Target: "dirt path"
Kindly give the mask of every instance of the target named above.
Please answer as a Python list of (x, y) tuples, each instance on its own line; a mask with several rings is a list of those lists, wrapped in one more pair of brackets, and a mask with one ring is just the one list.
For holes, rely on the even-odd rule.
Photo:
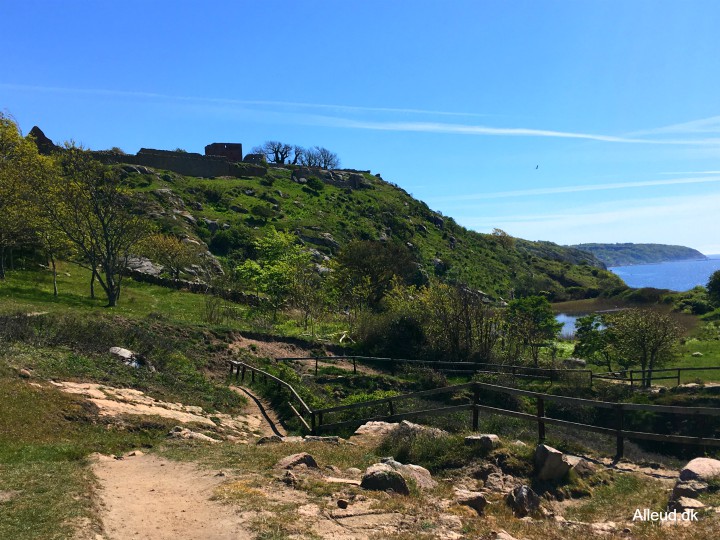
[(242, 517), (227, 506), (210, 500), (216, 487), (226, 479), (209, 471), (201, 470), (191, 464), (170, 461), (154, 456), (143, 455), (118, 459), (100, 455), (92, 466), (100, 484), (97, 494), (103, 526), (103, 538), (107, 540), (122, 540), (130, 538), (141, 540), (194, 540), (200, 538), (212, 540), (250, 539), (255, 536), (243, 527)]

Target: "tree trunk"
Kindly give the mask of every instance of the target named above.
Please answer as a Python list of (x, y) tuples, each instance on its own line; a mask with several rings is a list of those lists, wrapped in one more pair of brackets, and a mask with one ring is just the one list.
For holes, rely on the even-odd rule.
[(90, 295), (91, 299), (95, 299), (95, 285), (96, 275), (96, 271), (93, 267), (92, 271), (90, 283)]
[(57, 275), (56, 262), (54, 256), (50, 256), (50, 260), (53, 274), (53, 293), (54, 297), (58, 297)]
[(4, 246), (0, 246), (0, 280), (4, 280), (5, 278), (5, 267), (4, 263), (5, 259), (5, 248)]

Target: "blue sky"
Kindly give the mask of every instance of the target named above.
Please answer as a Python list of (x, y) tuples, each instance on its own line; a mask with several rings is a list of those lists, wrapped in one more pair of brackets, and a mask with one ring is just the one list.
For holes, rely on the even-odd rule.
[(496, 226), (520, 237), (566, 244), (585, 242), (652, 242), (688, 245), (707, 253), (720, 253), (720, 37), (720, 3), (713, 0), (493, 1), (316, 1), (196, 2), (184, 1), (1, 1), (3, 66), (0, 72), (0, 109), (13, 115), (26, 133), (36, 123), (55, 141), (72, 139), (96, 150), (118, 146), (130, 153), (144, 147), (201, 151), (210, 142), (242, 142), (246, 150), (270, 138), (307, 146), (320, 145), (336, 151), (345, 167), (373, 170), (469, 228), (487, 232)]

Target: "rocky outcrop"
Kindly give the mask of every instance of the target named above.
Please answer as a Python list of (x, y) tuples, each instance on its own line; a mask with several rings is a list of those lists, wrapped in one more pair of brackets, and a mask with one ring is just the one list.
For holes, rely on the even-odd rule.
[(176, 426), (168, 433), (168, 437), (189, 440), (197, 440), (205, 442), (213, 443), (217, 443), (221, 442), (221, 441), (208, 436), (201, 433), (195, 432), (187, 428), (184, 428), (180, 426)]
[(38, 126), (33, 126), (28, 135), (32, 138), (36, 145), (40, 154), (47, 155), (60, 151), (60, 147), (54, 144), (52, 140), (48, 138)]

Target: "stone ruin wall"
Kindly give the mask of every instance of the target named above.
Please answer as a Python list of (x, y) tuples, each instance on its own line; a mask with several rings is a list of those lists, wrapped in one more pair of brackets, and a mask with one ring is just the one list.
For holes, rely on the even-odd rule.
[(110, 152), (93, 152), (94, 158), (106, 164), (124, 163), (174, 171), (185, 176), (206, 177), (231, 176), (237, 177), (246, 176), (265, 176), (267, 168), (259, 165), (229, 162), (226, 158), (218, 156), (203, 156), (202, 154), (149, 149), (142, 148), (136, 155), (129, 155)]

